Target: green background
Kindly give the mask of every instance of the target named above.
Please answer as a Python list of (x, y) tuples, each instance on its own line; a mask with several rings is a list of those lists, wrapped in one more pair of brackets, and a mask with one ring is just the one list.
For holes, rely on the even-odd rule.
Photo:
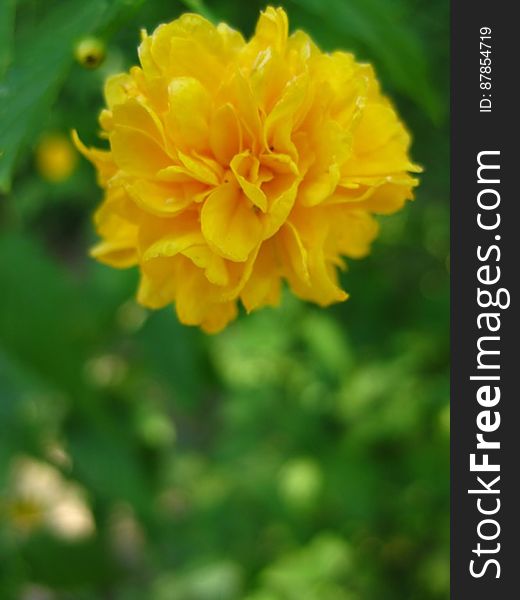
[[(448, 84), (448, 6), (446, 0), (294, 0), (281, 3), (288, 11), (291, 29), (305, 28), (325, 50), (346, 49), (374, 64), (386, 92), (392, 97), (414, 137), (413, 158), (426, 168), (416, 200), (395, 216), (382, 218), (382, 232), (369, 258), (351, 262), (342, 282), (352, 297), (345, 303), (325, 310), (300, 302), (286, 292), (281, 308), (244, 316), (216, 337), (179, 325), (171, 308), (148, 314), (134, 304), (136, 272), (111, 270), (88, 259), (87, 249), (94, 239), (90, 217), (101, 197), (91, 166), (82, 160), (70, 178), (57, 185), (44, 181), (35, 169), (34, 150), (42, 133), (78, 129), (86, 142), (95, 143), (103, 80), (107, 73), (134, 65), (140, 27), (152, 28), (194, 9), (250, 35), (263, 2), (95, 0), (0, 0), (0, 313), (0, 598), (7, 600), (102, 599), (131, 600), (431, 600), (449, 597), (449, 425), (448, 400), (449, 323)], [(68, 543), (37, 525), (23, 535), (9, 515), (14, 460), (22, 454), (53, 465), (57, 446), (69, 456), (55, 465), (65, 479), (80, 484), (95, 519), (96, 533), (87, 539)], [(93, 32), (106, 42), (107, 61), (91, 72), (73, 61), (73, 49), (79, 38)]]

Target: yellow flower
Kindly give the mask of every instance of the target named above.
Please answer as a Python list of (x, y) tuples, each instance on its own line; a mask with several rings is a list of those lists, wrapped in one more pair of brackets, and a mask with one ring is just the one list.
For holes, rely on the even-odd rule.
[(42, 177), (51, 182), (57, 183), (65, 180), (70, 176), (76, 165), (77, 161), (77, 153), (67, 137), (59, 134), (52, 134), (42, 138), (36, 149), (36, 162), (37, 168)]
[(382, 95), (371, 65), (357, 63), (352, 55), (344, 52), (324, 53), (300, 30), (289, 36), (286, 12), (269, 7), (262, 13), (250, 42), (223, 23), (215, 26), (196, 14), (185, 14), (173, 22), (159, 26), (152, 35), (143, 34), (139, 51), (140, 65), (108, 79), (105, 88), (106, 107), (99, 120), (110, 150), (87, 149), (75, 135), (76, 145), (95, 165), (106, 196), (94, 219), (101, 241), (91, 252), (98, 260), (115, 267), (140, 266), (139, 302), (154, 309), (174, 302), (180, 321), (216, 333), (235, 317), (239, 300), (248, 312), (279, 301), (281, 281), (285, 280), (297, 296), (324, 306), (348, 298), (339, 285), (337, 271), (344, 266), (344, 257), (364, 257), (379, 229), (372, 213), (391, 213), (401, 208), (418, 182), (408, 174), (420, 170), (408, 157), (410, 138), (389, 101)]

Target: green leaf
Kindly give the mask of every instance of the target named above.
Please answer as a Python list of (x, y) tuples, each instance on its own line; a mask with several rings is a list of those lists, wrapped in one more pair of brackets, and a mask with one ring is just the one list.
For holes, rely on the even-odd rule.
[(2, 78), (11, 60), (14, 28), (15, 4), (15, 0), (3, 0), (0, 4), (0, 78)]
[(73, 47), (76, 40), (86, 34), (90, 33), (100, 22), (106, 7), (105, 0), (92, 0), (88, 2), (69, 2), (57, 4), (37, 26), (28, 26), (21, 29), (15, 41), (15, 57), (7, 72), (1, 91), (3, 97), (0, 106), (0, 192), (7, 193), (10, 189), (12, 172), (21, 148), (38, 128), (40, 122), (57, 94), (60, 85), (73, 59)]
[(47, 256), (43, 247), (25, 237), (3, 234), (0, 238), (0, 279), (2, 286), (0, 297), (0, 343), (9, 354), (35, 374), (45, 379), (48, 383), (73, 392), (77, 391), (78, 383), (87, 354), (87, 349), (92, 340), (93, 317), (79, 287), (65, 270), (59, 267)]

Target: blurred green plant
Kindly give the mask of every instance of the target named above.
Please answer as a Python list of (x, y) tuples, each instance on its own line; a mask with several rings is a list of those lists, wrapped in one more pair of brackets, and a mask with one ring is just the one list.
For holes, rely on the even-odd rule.
[[(283, 1), (294, 26), (305, 27), (327, 50), (342, 46), (373, 62), (415, 137), (414, 157), (427, 168), (415, 202), (399, 215), (384, 219), (381, 237), (360, 269), (353, 261), (343, 283), (352, 296), (345, 304), (322, 311), (285, 296), (282, 308), (253, 314), (214, 338), (178, 324), (171, 309), (149, 314), (132, 300), (136, 273), (112, 271), (87, 259), (86, 250), (93, 236), (89, 218), (100, 197), (91, 169), (83, 161), (61, 182), (42, 178), (36, 158), (41, 139), (77, 127), (89, 143), (95, 140), (103, 77), (135, 62), (139, 28), (152, 29), (189, 8), (230, 23), (248, 35), (264, 2), (227, 0), (201, 2), (4, 0), (0, 5), (0, 186), (7, 194), (0, 199), (0, 595), (7, 600), (115, 598), (119, 600), (440, 600), (448, 597), (449, 415), (448, 411), (449, 309), (447, 258), (449, 252), (447, 95), (448, 7), (445, 1), (406, 0), (390, 3), (381, 0)], [(69, 485), (81, 499), (83, 515), (92, 514), (93, 527), (83, 530), (65, 513), (45, 510), (51, 493), (65, 497)], [(76, 42), (90, 34), (106, 43), (106, 60), (97, 70), (86, 70), (73, 59)]]

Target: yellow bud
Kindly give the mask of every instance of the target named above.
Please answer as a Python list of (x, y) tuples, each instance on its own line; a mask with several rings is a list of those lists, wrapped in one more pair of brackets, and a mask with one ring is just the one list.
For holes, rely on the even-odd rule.
[(65, 136), (58, 134), (46, 135), (39, 143), (36, 150), (36, 163), (38, 171), (43, 178), (51, 182), (59, 182), (63, 181), (69, 177), (75, 168), (77, 161), (77, 153), (73, 146)]
[(106, 54), (105, 44), (99, 39), (92, 37), (88, 37), (81, 40), (75, 47), (74, 52), (75, 57), (79, 64), (88, 69), (94, 69), (101, 65), (105, 58)]

